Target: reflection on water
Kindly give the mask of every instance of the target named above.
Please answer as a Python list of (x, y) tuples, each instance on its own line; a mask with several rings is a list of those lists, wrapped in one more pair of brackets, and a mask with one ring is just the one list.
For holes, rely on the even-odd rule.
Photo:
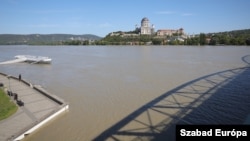
[[(99, 46), (90, 46), (86, 47), (72, 46), (0, 46), (0, 61), (10, 60), (16, 55), (25, 54), (51, 57), (53, 60), (51, 65), (39, 65), (22, 63), (0, 66), (0, 71), (8, 74), (15, 75), (21, 73), (23, 78), (35, 83), (43, 86), (50, 92), (59, 96), (69, 102), (70, 108), (69, 112), (45, 126), (33, 134), (29, 136), (24, 140), (92, 140), (113, 125), (117, 123), (140, 107), (151, 101), (172, 89), (177, 87), (189, 81), (215, 72), (242, 67), (246, 65), (240, 58), (250, 53), (250, 48), (246, 47), (199, 47), (173, 46), (137, 46), (133, 47)], [(141, 124), (133, 125), (132, 129), (139, 128)], [(156, 114), (156, 119), (165, 118)], [(171, 112), (171, 108), (168, 112)]]

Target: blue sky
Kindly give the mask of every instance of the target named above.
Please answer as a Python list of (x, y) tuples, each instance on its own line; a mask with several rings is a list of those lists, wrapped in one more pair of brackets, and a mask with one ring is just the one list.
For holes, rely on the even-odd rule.
[(190, 34), (216, 32), (250, 28), (250, 0), (0, 0), (0, 34), (49, 34), (56, 33), (79, 34), (94, 34), (103, 37), (109, 33), (115, 31), (129, 31), (134, 30), (136, 24), (140, 25), (141, 19), (146, 16), (150, 21), (150, 23), (155, 25), (155, 29), (177, 29), (182, 27), (186, 33)]

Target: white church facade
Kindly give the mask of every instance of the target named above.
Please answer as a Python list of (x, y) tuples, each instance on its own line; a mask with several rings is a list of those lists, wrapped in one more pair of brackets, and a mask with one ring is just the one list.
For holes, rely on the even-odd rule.
[(140, 34), (145, 35), (150, 35), (154, 34), (154, 25), (151, 25), (149, 19), (145, 17), (141, 20)]

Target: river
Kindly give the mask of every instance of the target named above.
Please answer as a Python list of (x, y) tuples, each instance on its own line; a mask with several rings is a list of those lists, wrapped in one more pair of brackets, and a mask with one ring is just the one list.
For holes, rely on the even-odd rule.
[[(26, 141), (37, 140), (35, 141), (54, 140), (75, 141), (92, 140), (104, 131), (121, 120), (128, 115), (147, 103), (151, 101), (172, 89), (177, 87), (187, 82), (206, 75), (225, 70), (247, 66), (242, 60), (242, 57), (250, 54), (250, 47), (242, 46), (143, 46), (0, 46), (0, 62), (13, 59), (14, 55), (32, 55), (47, 56), (52, 58), (52, 64), (37, 64), (19, 63), (4, 65), (0, 65), (0, 72), (16, 76), (22, 73), (23, 78), (34, 84), (38, 84), (44, 87), (49, 92), (59, 96), (69, 103), (69, 111), (44, 126), (24, 139)], [(132, 128), (136, 128), (135, 124)]]

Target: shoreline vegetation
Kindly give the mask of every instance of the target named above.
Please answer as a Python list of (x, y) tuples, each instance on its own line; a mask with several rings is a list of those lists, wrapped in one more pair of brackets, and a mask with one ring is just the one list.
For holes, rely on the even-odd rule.
[(14, 114), (17, 110), (18, 109), (17, 105), (13, 102), (11, 100), (4, 91), (4, 90), (0, 88), (0, 121), (9, 117)]
[(114, 32), (109, 34), (101, 40), (96, 42), (97, 45), (250, 45), (250, 29), (245, 29), (243, 30), (237, 30), (225, 32), (211, 33), (201, 33), (196, 35), (192, 35), (180, 34), (176, 33), (171, 36), (167, 36), (147, 35), (138, 35), (138, 31), (121, 32), (123, 31)]
[(110, 33), (103, 38), (99, 37), (95, 35), (88, 34), (82, 35), (60, 34), (33, 34), (27, 35), (5, 34), (0, 34), (0, 45), (250, 45), (250, 29), (245, 29), (241, 30), (236, 30), (223, 32), (211, 33), (202, 33), (194, 35), (190, 35), (174, 34), (171, 36), (157, 36), (156, 34), (152, 35), (140, 35), (137, 30), (127, 32), (119, 31)]

